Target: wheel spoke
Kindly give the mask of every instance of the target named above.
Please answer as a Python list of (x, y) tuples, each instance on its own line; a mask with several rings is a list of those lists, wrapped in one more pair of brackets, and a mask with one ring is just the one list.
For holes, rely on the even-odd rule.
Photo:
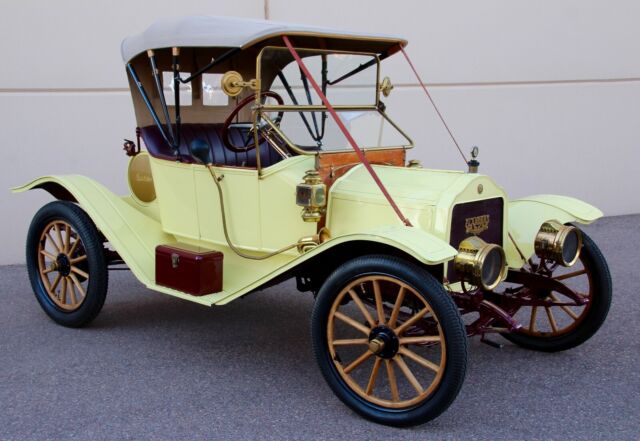
[(73, 273), (70, 273), (69, 276), (73, 282), (74, 286), (75, 285), (83, 298), (84, 297), (86, 296), (86, 293), (84, 289), (77, 278)]
[(536, 320), (538, 307), (537, 306), (533, 306), (532, 309), (530, 321), (529, 326), (529, 331), (534, 332), (535, 332), (536, 326)]
[(577, 320), (579, 316), (567, 306), (565, 305), (561, 306), (561, 308), (564, 312), (570, 316), (573, 320)]
[(71, 230), (69, 225), (67, 224), (65, 224), (65, 232), (64, 249), (63, 247), (64, 252), (68, 252), (69, 250), (70, 242), (70, 238)]
[(75, 251), (80, 242), (81, 242), (79, 237), (78, 236), (72, 245), (71, 248), (67, 253), (69, 257), (71, 257)]
[(335, 346), (340, 346), (361, 345), (367, 345), (370, 341), (366, 338), (363, 338), (359, 339), (343, 339), (335, 340), (331, 343)]
[(424, 390), (420, 383), (413, 374), (412, 372), (400, 355), (396, 355), (394, 359), (409, 382), (420, 395)]
[(345, 374), (349, 374), (351, 372), (363, 363), (370, 357), (373, 355), (371, 351), (368, 350), (365, 352), (359, 357), (351, 363), (345, 368), (344, 369)]
[(351, 297), (354, 301), (354, 302), (358, 307), (365, 318), (372, 328), (376, 326), (375, 322), (358, 295), (355, 291), (351, 289), (348, 292)]
[(59, 245), (58, 249), (62, 252), (65, 250), (64, 243), (59, 226), (56, 222), (54, 225), (55, 232), (56, 230), (56, 235), (59, 241)]
[(395, 329), (396, 334), (399, 335), (423, 317), (426, 313), (430, 312), (430, 308), (429, 307), (425, 307), (400, 326)]
[(53, 245), (57, 252), (57, 253), (61, 253), (62, 252), (61, 250), (51, 235), (49, 231), (45, 234), (48, 239)]
[(70, 262), (72, 265), (76, 263), (81, 262), (87, 259), (87, 255), (86, 254), (72, 259), (70, 259)]
[(545, 310), (550, 324), (553, 332), (557, 332), (558, 330), (556, 322), (550, 307), (545, 307)]
[(57, 258), (45, 250), (41, 248), (40, 253), (48, 258), (55, 261), (56, 259)]
[(441, 336), (416, 336), (414, 337), (403, 337), (399, 339), (399, 343), (402, 345), (414, 344), (431, 343), (437, 343), (441, 342)]
[(58, 273), (50, 287), (51, 292), (54, 293), (62, 277), (63, 276), (59, 273)]
[(382, 362), (382, 358), (380, 358), (376, 357), (368, 383), (366, 389), (366, 393), (370, 395), (371, 393), (372, 395), (375, 385), (375, 384), (380, 366)]
[(401, 286), (399, 291), (392, 311), (389, 319), (388, 326), (392, 328), (395, 326), (404, 298), (405, 294), (405, 287)]
[(390, 388), (392, 399), (395, 402), (399, 401), (399, 394), (394, 369), (392, 364), (392, 360), (385, 360), (385, 364)]
[(78, 300), (76, 295), (76, 291), (75, 290), (72, 282), (72, 278), (67, 284), (69, 292), (69, 296), (70, 304), (72, 305), (76, 305)]
[(334, 313), (335, 317), (339, 319), (345, 323), (351, 325), (351, 326), (367, 335), (369, 335), (370, 331), (370, 329), (351, 318), (337, 311)]
[(552, 278), (558, 281), (567, 279), (575, 277), (586, 273), (587, 272), (585, 268), (581, 269), (583, 270), (580, 270), (573, 272), (559, 275)]
[(86, 279), (88, 279), (89, 278), (89, 274), (84, 271), (81, 270), (75, 266), (71, 266), (71, 271), (76, 273), (77, 274), (78, 274)]
[(399, 352), (403, 355), (411, 359), (417, 363), (435, 372), (436, 374), (440, 370), (440, 366), (424, 358), (412, 351), (404, 347), (400, 347)]
[[(574, 320), (578, 320), (578, 315), (566, 305), (561, 305), (560, 308), (568, 315)], [(551, 297), (554, 302), (558, 302), (560, 300), (553, 294), (551, 294)]]
[(385, 314), (384, 312), (379, 283), (377, 279), (372, 281), (376, 306), (378, 317), (378, 323), (381, 325), (385, 324)]
[(65, 276), (62, 280), (60, 295), (59, 297), (62, 304), (66, 304), (67, 292), (67, 279)]

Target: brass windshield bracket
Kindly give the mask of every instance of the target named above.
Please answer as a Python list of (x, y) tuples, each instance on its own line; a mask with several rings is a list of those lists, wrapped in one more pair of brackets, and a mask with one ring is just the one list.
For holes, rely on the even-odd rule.
[(245, 87), (249, 87), (251, 89), (256, 91), (259, 90), (259, 83), (258, 79), (252, 79), (248, 81), (244, 81), (242, 76), (239, 72), (233, 71), (227, 71), (223, 76), (221, 80), (221, 87), (224, 93), (231, 97), (234, 97), (239, 95)]

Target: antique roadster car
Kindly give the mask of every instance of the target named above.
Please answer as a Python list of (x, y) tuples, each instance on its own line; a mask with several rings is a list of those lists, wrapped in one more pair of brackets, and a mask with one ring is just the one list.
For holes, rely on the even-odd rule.
[(207, 306), (219, 306), (294, 277), (300, 291), (313, 293), (312, 343), (320, 370), (334, 393), (347, 405), (366, 418), (389, 425), (414, 425), (434, 419), (454, 401), (465, 378), (468, 336), (485, 336), (496, 332), (521, 347), (548, 352), (570, 349), (587, 341), (604, 322), (611, 300), (611, 281), (607, 263), (595, 243), (578, 228), (603, 216), (597, 208), (567, 196), (539, 195), (513, 200), (489, 177), (478, 173), (477, 148), (460, 171), (431, 170), (406, 157), (414, 143), (394, 120), (384, 101), (394, 88), (389, 78), (380, 79), (380, 63), (394, 55), (411, 63), (402, 38), (232, 18), (194, 17), (158, 21), (141, 34), (125, 39), (121, 45), (137, 121), (136, 141), (125, 140), (130, 195), (118, 196), (90, 178), (76, 175), (42, 177), (14, 190), (44, 189), (57, 199), (36, 212), (28, 232), (26, 256), (30, 281), (40, 306), (54, 321), (71, 328), (85, 325), (98, 315), (106, 298), (109, 269), (128, 268), (149, 289)]

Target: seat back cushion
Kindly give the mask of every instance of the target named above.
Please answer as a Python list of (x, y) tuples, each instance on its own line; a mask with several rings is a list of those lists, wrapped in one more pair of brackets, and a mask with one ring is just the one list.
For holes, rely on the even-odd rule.
[[(179, 150), (182, 162), (191, 163), (197, 162), (190, 153), (189, 146), (192, 141), (198, 139), (206, 142), (211, 150), (211, 156), (215, 165), (223, 165), (239, 167), (256, 168), (256, 148), (246, 152), (236, 153), (225, 146), (222, 140), (222, 132), (223, 124), (191, 124), (183, 123), (181, 125)], [(172, 149), (164, 140), (159, 129), (156, 125), (141, 127), (141, 135), (150, 154), (155, 157), (163, 159), (176, 160)], [(261, 166), (267, 167), (280, 161), (282, 157), (265, 141), (260, 144)], [(242, 145), (247, 131), (231, 127), (230, 136), (235, 145)], [(172, 126), (175, 134), (175, 125)]]

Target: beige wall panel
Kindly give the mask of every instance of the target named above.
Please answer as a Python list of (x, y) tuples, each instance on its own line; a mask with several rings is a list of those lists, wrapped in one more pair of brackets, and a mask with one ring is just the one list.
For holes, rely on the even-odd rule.
[(6, 3), (0, 16), (0, 45), (3, 56), (3, 73), (0, 77), (0, 89), (13, 88), (127, 88), (124, 66), (120, 54), (120, 43), (124, 37), (138, 33), (159, 18), (181, 15), (229, 15), (259, 18), (264, 16), (263, 0), (210, 1), (204, 0), (182, 0), (178, 1), (160, 0), (121, 0), (109, 1), (87, 0), (58, 0), (49, 2), (42, 0), (23, 0)]
[[(640, 183), (640, 176), (637, 172), (640, 154), (637, 141), (640, 137), (637, 118), (640, 113), (640, 83), (617, 83), (540, 86), (433, 88), (432, 94), (467, 155), (473, 144), (480, 147), (481, 172), (490, 175), (514, 198), (537, 193), (553, 193), (577, 197), (598, 206), (607, 216), (640, 212), (640, 199), (637, 194)], [(401, 88), (394, 91), (388, 102), (388, 111), (414, 139), (416, 147), (407, 157), (421, 159), (425, 167), (464, 169), (465, 164), (419, 88)]]
[[(135, 121), (128, 92), (113, 91), (127, 86), (119, 51), (121, 38), (140, 31), (158, 17), (200, 13), (263, 17), (264, 0), (247, 0), (232, 2), (193, 0), (179, 2), (138, 0), (109, 2), (66, 0), (51, 2), (28, 0), (11, 3), (0, 17), (0, 45), (6, 61), (0, 80), (0, 131), (3, 135), (3, 159), (0, 163), (0, 203), (2, 214), (0, 264), (23, 262), (26, 231), (34, 212), (51, 198), (41, 191), (12, 196), (7, 189), (44, 173), (81, 173), (96, 179), (120, 194), (126, 191), (126, 158), (121, 150), (123, 137), (134, 138)], [(639, 2), (569, 1), (550, 2), (510, 1), (459, 2), (405, 1), (394, 4), (377, 0), (347, 2), (267, 0), (271, 19), (406, 35), (411, 42), (409, 50), (425, 80), (431, 83), (466, 83), (633, 78), (640, 76), (640, 42), (635, 21), (640, 14)], [(597, 205), (610, 215), (640, 212), (637, 141), (640, 137), (640, 81), (609, 83), (435, 87), (432, 92), (466, 152), (476, 143), (481, 149), (481, 171), (491, 175), (514, 197), (543, 192), (572, 195)], [(399, 57), (383, 70), (399, 85), (387, 101), (390, 113), (418, 144), (409, 157), (419, 157), (427, 167), (464, 168), (445, 132)], [(74, 93), (73, 88), (97, 90)], [(55, 90), (35, 93), (32, 89)]]
[(26, 233), (32, 217), (40, 206), (53, 198), (41, 189), (22, 194), (16, 195), (9, 192), (10, 187), (21, 185), (39, 176), (49, 174), (83, 174), (95, 179), (119, 194), (127, 192), (126, 173), (127, 159), (122, 149), (123, 138), (135, 139), (135, 126), (128, 93), (88, 93), (68, 94), (56, 93), (52, 94), (0, 94), (0, 119), (2, 123), (3, 151), (0, 167), (0, 206), (2, 210), (2, 227), (0, 231), (0, 241), (3, 245), (0, 255), (0, 264), (23, 262)]
[[(544, 1), (506, 0), (464, 1), (408, 0), (393, 2), (378, 0), (324, 0), (320, 2), (280, 0), (269, 0), (270, 19), (285, 21), (300, 21), (319, 25), (373, 32), (397, 34), (409, 39), (408, 51), (427, 82), (445, 83), (554, 80), (635, 77), (640, 77), (640, 39), (637, 32), (637, 22), (640, 15), (640, 1), (624, 0), (614, 2), (574, 0)], [(390, 60), (394, 65), (391, 71), (396, 82), (415, 82), (405, 67)]]

